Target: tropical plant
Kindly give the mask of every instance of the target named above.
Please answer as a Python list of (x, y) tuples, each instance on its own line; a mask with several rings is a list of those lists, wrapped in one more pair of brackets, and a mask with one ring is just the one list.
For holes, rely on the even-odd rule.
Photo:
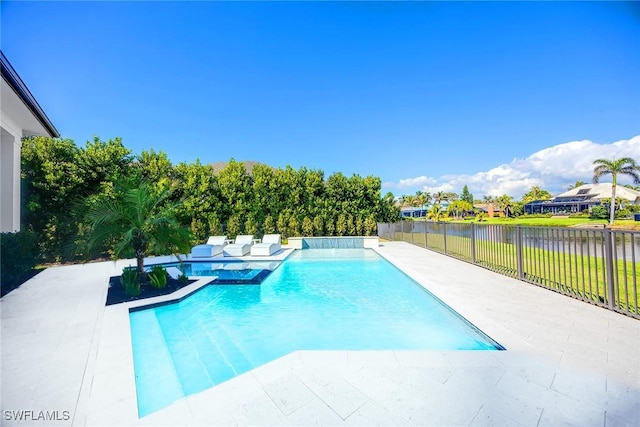
[[(640, 167), (635, 160), (629, 157), (624, 157), (616, 160), (597, 159), (593, 162), (594, 166), (593, 179), (593, 183), (598, 183), (601, 177), (610, 174), (612, 175), (612, 190), (611, 199), (616, 200), (616, 188), (618, 175), (625, 175), (632, 178), (635, 184), (640, 184)], [(609, 223), (613, 225), (615, 217), (615, 202), (610, 205)]]
[(447, 201), (449, 196), (449, 193), (442, 191), (441, 191), (434, 193), (433, 196), (432, 195), (434, 202), (436, 205), (440, 205), (443, 201)]
[(521, 201), (524, 203), (529, 203), (535, 201), (544, 200), (548, 200), (553, 197), (551, 193), (546, 190), (541, 189), (539, 186), (533, 186), (528, 192), (523, 195)]
[(87, 221), (90, 226), (86, 236), (86, 243), (89, 250), (103, 249), (106, 241), (116, 258), (122, 257), (135, 256), (139, 275), (144, 277), (144, 258), (149, 254), (178, 254), (187, 252), (190, 246), (190, 234), (188, 230), (177, 222), (174, 215), (174, 206), (165, 203), (169, 195), (169, 190), (155, 191), (151, 188), (148, 182), (144, 181), (139, 183), (125, 183), (125, 187), (118, 191), (114, 199), (105, 199), (100, 203), (95, 204), (88, 212), (86, 216)]
[(149, 281), (152, 287), (159, 289), (166, 287), (167, 283), (167, 273), (165, 268), (160, 265), (156, 265), (158, 266), (153, 266), (151, 270), (148, 274)]
[(455, 219), (459, 218), (461, 213), (467, 212), (473, 210), (473, 205), (470, 203), (464, 200), (456, 200), (449, 205), (448, 208), (449, 211), (454, 213)]
[(132, 267), (125, 267), (120, 278), (121, 283), (123, 286), (127, 295), (133, 296), (137, 296), (141, 294), (140, 277), (139, 273), (137, 269)]
[(496, 201), (500, 210), (504, 213), (504, 216), (509, 216), (511, 215), (511, 211), (514, 204), (513, 198), (506, 194), (502, 194), (504, 195), (497, 197)]
[(437, 222), (438, 221), (443, 217), (445, 212), (442, 207), (439, 203), (435, 203), (431, 208), (427, 214), (427, 218)]

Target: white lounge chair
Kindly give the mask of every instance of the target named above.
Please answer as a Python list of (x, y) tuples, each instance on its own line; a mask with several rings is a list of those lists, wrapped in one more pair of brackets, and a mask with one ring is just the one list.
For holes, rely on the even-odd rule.
[(223, 249), (227, 243), (226, 235), (224, 236), (210, 236), (206, 244), (198, 245), (192, 248), (191, 253), (191, 257), (212, 257), (221, 254), (223, 251)]
[(267, 234), (263, 236), (261, 243), (255, 244), (251, 247), (251, 256), (268, 256), (272, 255), (277, 252), (281, 249), (281, 234)]
[(253, 235), (238, 235), (235, 240), (233, 244), (229, 244), (223, 248), (223, 252), (224, 256), (233, 256), (240, 257), (248, 254), (253, 244)]

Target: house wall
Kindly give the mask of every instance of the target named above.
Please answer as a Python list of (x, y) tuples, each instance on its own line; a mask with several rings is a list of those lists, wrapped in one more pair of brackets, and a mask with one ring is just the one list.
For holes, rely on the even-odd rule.
[(1, 119), (0, 144), (0, 232), (13, 232), (20, 230), (20, 168), (21, 146), (21, 131), (16, 124), (3, 114)]

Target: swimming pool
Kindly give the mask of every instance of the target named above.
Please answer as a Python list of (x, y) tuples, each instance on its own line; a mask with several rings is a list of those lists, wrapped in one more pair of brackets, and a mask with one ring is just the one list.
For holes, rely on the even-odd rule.
[(261, 285), (207, 286), (181, 302), (130, 312), (130, 319), (139, 416), (143, 416), (162, 408), (183, 397), (206, 389), (296, 350), (356, 350), (455, 349), (498, 350), (500, 346), (371, 249), (310, 249), (296, 251), (271, 273)]

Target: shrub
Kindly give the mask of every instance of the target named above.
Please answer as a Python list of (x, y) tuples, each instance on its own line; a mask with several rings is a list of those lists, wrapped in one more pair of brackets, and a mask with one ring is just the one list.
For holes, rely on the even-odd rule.
[(148, 274), (151, 286), (157, 289), (161, 289), (167, 286), (167, 272), (163, 266), (153, 266), (151, 270)]
[(13, 233), (0, 233), (0, 244), (1, 264), (0, 268), (2, 284), (4, 288), (17, 283), (23, 275), (33, 269), (40, 259), (40, 252), (38, 246), (38, 238), (37, 234), (27, 231), (21, 231)]
[(607, 207), (602, 205), (597, 205), (592, 207), (590, 217), (593, 219), (608, 219), (609, 217), (609, 211)]
[(313, 223), (311, 219), (307, 216), (306, 215), (303, 219), (302, 226), (302, 232), (303, 236), (313, 236)]
[(137, 296), (141, 294), (140, 279), (139, 274), (136, 267), (124, 267), (123, 271), (120, 279), (123, 286), (127, 295), (133, 296)]
[(630, 210), (626, 208), (624, 208), (617, 210), (615, 213), (615, 219), (624, 219), (630, 217), (631, 217), (631, 212)]

